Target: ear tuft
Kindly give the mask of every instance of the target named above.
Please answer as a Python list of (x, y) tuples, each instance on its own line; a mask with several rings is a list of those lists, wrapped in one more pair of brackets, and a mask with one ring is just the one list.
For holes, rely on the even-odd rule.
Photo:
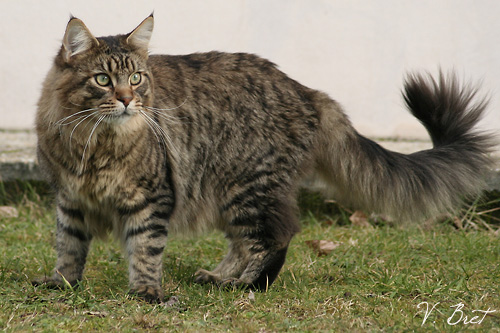
[(74, 17), (72, 17), (68, 23), (65, 34), (63, 40), (63, 53), (64, 59), (67, 63), (70, 59), (70, 58), (78, 54), (80, 54), (88, 50), (93, 46), (99, 45), (99, 43), (95, 37), (91, 33), (85, 25), (81, 20)]
[(152, 14), (144, 20), (141, 24), (128, 35), (126, 42), (130, 45), (137, 48), (145, 50), (147, 52), (152, 33), (154, 25), (154, 18)]

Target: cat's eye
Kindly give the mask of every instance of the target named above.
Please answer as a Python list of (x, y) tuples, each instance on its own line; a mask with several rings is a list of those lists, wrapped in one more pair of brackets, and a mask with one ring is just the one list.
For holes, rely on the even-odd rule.
[(138, 85), (141, 81), (141, 74), (139, 73), (135, 73), (130, 76), (130, 84), (133, 85)]
[(101, 86), (108, 86), (111, 82), (111, 81), (110, 77), (106, 74), (97, 74), (95, 77), (96, 82)]

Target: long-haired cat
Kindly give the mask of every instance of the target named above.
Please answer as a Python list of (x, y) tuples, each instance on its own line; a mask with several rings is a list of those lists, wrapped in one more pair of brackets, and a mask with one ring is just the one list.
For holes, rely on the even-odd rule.
[(436, 79), (419, 75), (409, 76), (404, 87), (404, 97), (410, 111), (427, 129), (434, 144), (433, 149), (405, 155), (386, 150), (355, 131), (339, 105), (325, 94), (308, 88), (291, 79), (270, 62), (251, 54), (213, 52), (179, 56), (147, 55), (154, 19), (150, 15), (130, 34), (95, 38), (80, 19), (72, 18), (68, 23), (61, 48), (44, 83), (36, 120), (39, 163), (56, 192), (57, 210), (57, 261), (53, 275), (36, 281), (53, 286), (63, 285), (65, 281), (74, 284), (81, 279), (91, 239), (112, 232), (122, 242), (129, 264), (130, 291), (152, 302), (161, 301), (163, 294), (161, 285), (162, 255), (169, 231), (195, 232), (214, 227), (225, 233), (229, 243), (228, 254), (213, 271), (201, 269), (195, 274), (196, 281), (204, 283), (233, 284), (266, 290), (273, 282), (284, 263), (289, 241), (299, 230), (296, 202), (296, 191), (303, 178), (313, 175), (325, 181), (338, 199), (350, 205), (388, 214), (399, 219), (416, 219), (455, 208), (464, 196), (477, 194), (490, 164), (488, 153), (493, 147), (489, 136), (473, 130), (485, 107), (485, 102), (473, 103), (474, 91), (460, 86), (453, 75)]

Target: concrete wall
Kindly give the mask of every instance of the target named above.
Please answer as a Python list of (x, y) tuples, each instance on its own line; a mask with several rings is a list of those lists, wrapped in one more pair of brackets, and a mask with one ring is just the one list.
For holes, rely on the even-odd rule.
[(212, 50), (253, 52), (270, 59), (279, 65), (282, 70), (304, 84), (324, 91), (343, 104), (356, 127), (363, 133), (369, 136), (423, 138), (426, 134), (421, 125), (405, 112), (400, 94), (404, 74), (410, 70), (427, 70), (435, 74), (440, 66), (445, 70), (454, 69), (463, 77), (474, 82), (482, 81), (482, 92), (492, 95), (490, 111), (482, 126), (500, 131), (500, 0), (386, 0), (382, 1), (362, 0), (162, 0), (151, 1), (97, 0), (76, 1), (4, 0), (0, 5), (0, 128), (31, 128), (42, 81), (60, 44), (70, 13), (82, 19), (96, 36), (129, 32), (154, 10), (156, 26), (152, 41), (152, 52), (177, 54)]

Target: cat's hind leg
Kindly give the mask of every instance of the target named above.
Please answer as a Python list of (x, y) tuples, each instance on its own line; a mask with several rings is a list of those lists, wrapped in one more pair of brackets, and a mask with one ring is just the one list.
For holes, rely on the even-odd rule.
[(248, 201), (231, 204), (231, 218), (227, 228), (227, 235), (230, 241), (229, 252), (217, 268), (213, 271), (199, 270), (196, 274), (195, 278), (197, 282), (207, 282), (219, 284), (229, 284), (239, 286), (244, 286), (260, 290), (266, 290), (275, 280), (284, 263), (289, 243), (294, 234), (299, 231), (298, 220), (294, 203), (287, 199), (280, 200), (272, 196), (257, 196), (253, 199), (258, 199), (255, 206), (250, 206)]

